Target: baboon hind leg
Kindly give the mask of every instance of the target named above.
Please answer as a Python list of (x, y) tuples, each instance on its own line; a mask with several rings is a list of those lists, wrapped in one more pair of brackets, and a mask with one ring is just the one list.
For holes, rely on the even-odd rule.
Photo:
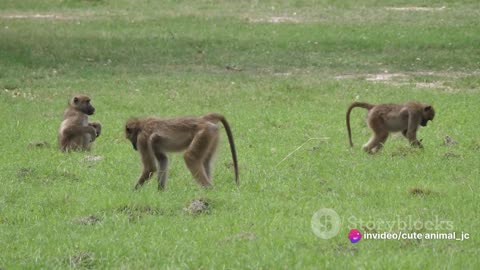
[(207, 153), (203, 163), (207, 176), (211, 183), (213, 180), (213, 163), (215, 158), (218, 145), (219, 141), (219, 134), (218, 129), (213, 135), (211, 144), (207, 151)]
[(201, 185), (205, 187), (211, 186), (211, 183), (204, 166), (205, 159), (207, 158), (208, 152), (215, 137), (218, 132), (218, 127), (214, 124), (209, 123), (195, 135), (190, 145), (184, 154), (184, 158), (187, 166), (193, 176), (197, 181)]
[(381, 118), (379, 119), (374, 119), (369, 122), (369, 126), (370, 126), (373, 132), (373, 134), (369, 141), (363, 147), (364, 150), (369, 153), (375, 153), (379, 151), (383, 146), (388, 137), (389, 133), (387, 128), (384, 123), (382, 119)]
[(375, 145), (371, 150), (372, 153), (375, 153), (379, 151), (384, 145), (388, 137), (388, 132), (384, 133), (383, 133), (379, 135), (378, 135), (376, 147)]

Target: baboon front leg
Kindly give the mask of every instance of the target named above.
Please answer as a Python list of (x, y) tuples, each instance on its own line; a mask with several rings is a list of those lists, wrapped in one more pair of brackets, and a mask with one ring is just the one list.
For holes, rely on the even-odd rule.
[(135, 189), (139, 189), (142, 185), (143, 186), (146, 181), (153, 175), (154, 171), (155, 170), (144, 169), (141, 174), (135, 186)]
[(190, 145), (184, 155), (184, 158), (187, 166), (190, 171), (199, 184), (205, 187), (211, 186), (210, 180), (207, 174), (204, 166), (204, 162), (206, 158), (209, 149), (216, 133), (218, 129), (216, 125), (212, 124), (207, 124), (207, 126), (198, 132), (194, 137)]
[(409, 139), (409, 141), (411, 145), (416, 146), (422, 148), (423, 148), (422, 143), (421, 145), (421, 140), (418, 140), (416, 139), (412, 141), (410, 140), (407, 135), (408, 129), (404, 130), (403, 129), (402, 133), (405, 138)]
[(140, 153), (143, 165), (143, 170), (135, 186), (135, 190), (139, 188), (152, 176), (156, 169), (154, 161), (154, 157), (153, 155), (148, 148), (144, 146), (139, 148), (139, 153)]
[(95, 129), (96, 133), (96, 137), (99, 137), (101, 133), (102, 127), (100, 123), (96, 122), (93, 122), (89, 123), (89, 126), (93, 127)]
[(403, 132), (405, 132), (405, 136), (409, 141), (412, 146), (422, 147), (421, 144), (416, 137), (416, 132), (417, 132), (416, 128), (410, 128), (407, 130)]
[(410, 113), (409, 116), (408, 123), (408, 127), (405, 134), (411, 145), (414, 146), (422, 148), (421, 142), (417, 139), (416, 135), (419, 123), (420, 123), (420, 117), (414, 114), (415, 113)]
[(407, 131), (406, 136), (412, 146), (416, 147), (423, 148), (422, 144), (421, 143), (416, 137), (416, 131), (412, 131), (412, 132)]
[(168, 159), (167, 155), (163, 152), (162, 147), (162, 137), (158, 134), (153, 134), (150, 141), (152, 150), (155, 157), (157, 161), (158, 173), (157, 172), (158, 184), (158, 189), (160, 190), (164, 190), (166, 185), (167, 177), (168, 163)]

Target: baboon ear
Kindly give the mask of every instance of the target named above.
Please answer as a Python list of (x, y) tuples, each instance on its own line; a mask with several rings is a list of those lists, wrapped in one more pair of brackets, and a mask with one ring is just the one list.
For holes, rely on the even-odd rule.
[(80, 100), (76, 97), (74, 97), (73, 101), (76, 105), (79, 101)]
[(426, 106), (424, 109), (424, 111), (428, 112), (429, 111), (432, 109), (432, 106), (428, 105), (430, 106)]
[(126, 131), (127, 133), (131, 133), (131, 129), (128, 127), (126, 127)]

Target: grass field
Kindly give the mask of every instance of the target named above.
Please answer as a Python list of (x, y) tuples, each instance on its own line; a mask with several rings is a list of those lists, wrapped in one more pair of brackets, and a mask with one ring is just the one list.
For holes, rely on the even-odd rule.
[[(480, 146), (478, 113), (480, 102), (480, 7), (477, 1), (330, 1), (222, 1), (2, 0), (0, 6), (0, 122), (0, 269), (54, 269), (73, 268), (116, 269), (479, 269), (479, 207)], [(131, 116), (153, 116), (200, 115), (212, 111), (224, 113), (231, 124), (238, 151), (241, 185), (235, 188), (228, 144), (224, 133), (216, 164), (213, 189), (203, 189), (193, 181), (180, 155), (171, 155), (170, 176), (166, 191), (158, 192), (154, 179), (136, 193), (132, 190), (141, 169), (139, 158), (123, 135), (124, 122)], [(365, 110), (355, 109), (352, 115), (354, 149), (349, 148), (344, 118), (347, 106), (354, 100), (382, 103), (416, 100), (432, 103), (437, 112), (434, 122), (419, 131), (425, 149), (412, 149), (400, 136), (392, 136), (378, 155), (367, 155), (360, 149), (370, 135), (365, 123)], [(76, 93), (90, 94), (98, 112), (90, 119), (102, 122), (104, 130), (90, 152), (61, 154), (56, 145), (57, 132), (68, 97)], [(469, 240), (366, 240), (351, 244), (346, 235), (353, 228), (366, 232), (451, 233), (470, 233)], [(342, 220), (339, 234), (330, 239), (319, 239), (310, 228), (313, 214), (321, 208), (333, 208)], [(193, 215), (184, 210), (194, 198), (209, 201), (208, 212)], [(459, 143), (444, 146), (447, 135)], [(87, 161), (90, 156), (98, 156), (101, 160)]]

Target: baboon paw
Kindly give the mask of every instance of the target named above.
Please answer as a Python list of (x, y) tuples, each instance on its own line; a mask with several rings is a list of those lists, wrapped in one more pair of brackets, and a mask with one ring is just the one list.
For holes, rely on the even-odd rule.
[(414, 147), (423, 148), (423, 147), (420, 141), (416, 140), (418, 141), (414, 141), (410, 144)]

